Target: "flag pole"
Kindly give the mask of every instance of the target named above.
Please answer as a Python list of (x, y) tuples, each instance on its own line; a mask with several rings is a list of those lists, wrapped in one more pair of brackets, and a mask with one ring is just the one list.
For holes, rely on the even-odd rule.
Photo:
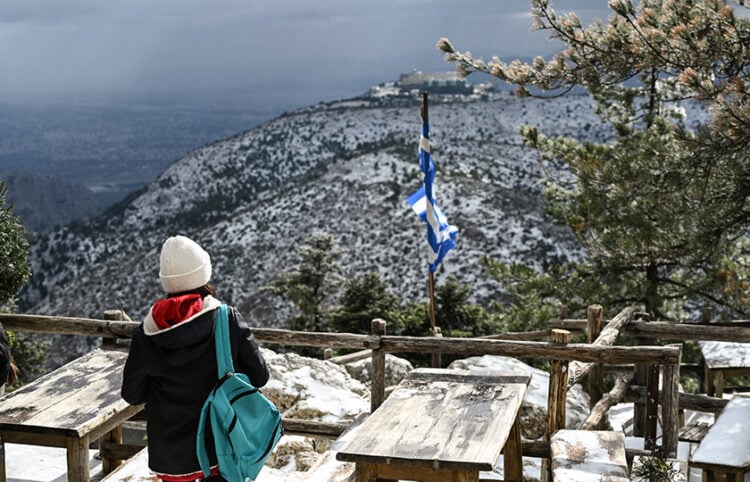
[[(433, 336), (442, 336), (440, 328), (436, 326), (435, 301), (435, 290), (434, 273), (429, 271), (428, 282), (429, 310), (430, 326), (430, 331)], [(429, 123), (428, 110), (428, 92), (424, 91), (422, 93), (421, 116), (424, 123)], [(434, 368), (441, 368), (441, 354), (437, 352), (432, 354), (431, 366)]]

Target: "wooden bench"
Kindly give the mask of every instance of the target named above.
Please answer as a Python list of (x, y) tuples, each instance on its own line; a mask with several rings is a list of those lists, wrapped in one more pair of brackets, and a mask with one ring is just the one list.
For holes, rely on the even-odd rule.
[[(0, 399), (0, 482), (6, 482), (4, 443), (13, 443), (67, 448), (68, 482), (86, 482), (90, 481), (89, 468), (89, 445), (98, 439), (105, 444), (116, 445), (122, 443), (121, 424), (140, 411), (143, 406), (131, 406), (121, 398), (120, 391), (124, 364), (127, 357), (127, 352), (98, 349), (47, 374)], [(103, 456), (102, 467), (105, 473), (114, 469), (119, 460)]]
[(364, 422), (353, 430), (337, 455), (337, 460), (356, 462), (355, 477), (357, 482), (369, 482), (381, 479), (396, 480), (414, 480), (422, 482), (477, 482), (481, 471), (492, 470), (503, 450), (505, 480), (521, 482), (522, 478), (520, 408), (531, 377), (498, 374), (422, 368), (414, 370)]
[(750, 473), (750, 433), (748, 421), (750, 417), (750, 395), (745, 394), (734, 396), (720, 413), (715, 422), (710, 428), (698, 447), (690, 458), (690, 466), (703, 469), (703, 480), (707, 482), (739, 482), (745, 480), (745, 474)]
[(605, 431), (571, 430), (557, 430), (550, 439), (552, 480), (561, 482), (584, 481), (630, 482), (625, 450), (625, 440), (623, 432)]

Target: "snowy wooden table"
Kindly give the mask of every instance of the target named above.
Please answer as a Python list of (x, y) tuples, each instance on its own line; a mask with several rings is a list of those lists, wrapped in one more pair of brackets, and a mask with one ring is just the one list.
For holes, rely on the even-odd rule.
[(530, 378), (526, 376), (433, 369), (417, 369), (401, 382), (380, 407), (352, 432), (348, 441), (337, 453), (338, 460), (356, 462), (356, 482), (373, 481), (377, 479), (414, 480), (425, 482), (469, 482), (478, 480), (479, 472), (492, 470), (504, 450), (505, 481), (522, 481), (522, 467), (520, 409)]
[[(702, 468), (706, 476), (704, 480), (714, 480), (741, 481), (745, 480), (744, 476), (750, 471), (750, 430), (748, 430), (748, 420), (750, 416), (750, 395), (745, 394), (734, 396), (724, 408), (692, 456), (690, 462), (691, 466)], [(723, 475), (726, 479), (718, 479)]]
[[(127, 352), (96, 350), (69, 363), (0, 399), (0, 482), (6, 481), (4, 443), (14, 443), (67, 448), (68, 481), (85, 482), (90, 481), (88, 449), (90, 442), (100, 439), (117, 444), (122, 442), (121, 424), (141, 410), (143, 406), (131, 406), (120, 397), (123, 367), (127, 356)], [(114, 460), (102, 460), (105, 472), (114, 468)]]
[(706, 393), (710, 396), (715, 396), (721, 398), (723, 394), (725, 376), (735, 376), (750, 375), (750, 343), (746, 343), (711, 341), (698, 341), (705, 363)]

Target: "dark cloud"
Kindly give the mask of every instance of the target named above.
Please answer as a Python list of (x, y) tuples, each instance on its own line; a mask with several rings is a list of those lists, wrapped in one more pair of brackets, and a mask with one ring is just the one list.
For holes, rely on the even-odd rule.
[[(367, 83), (387, 81), (408, 70), (451, 70), (434, 46), (440, 37), (449, 37), (457, 47), (483, 57), (547, 54), (554, 48), (540, 31), (532, 34), (528, 0), (382, 0), (367, 2), (344, 0), (317, 0), (309, 3), (296, 0), (251, 1), (242, 0), (2, 0), (0, 10), (0, 98), (19, 94), (62, 95), (113, 91), (152, 92), (230, 89), (257, 89), (275, 85), (294, 85), (312, 90), (347, 85), (358, 91)], [(558, 11), (577, 10), (584, 19), (608, 15), (604, 0), (558, 0)]]

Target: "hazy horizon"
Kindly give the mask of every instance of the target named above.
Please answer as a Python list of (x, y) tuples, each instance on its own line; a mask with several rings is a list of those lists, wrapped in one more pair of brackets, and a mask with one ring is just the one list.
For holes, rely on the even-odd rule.
[[(133, 99), (231, 105), (253, 104), (265, 108), (298, 106), (360, 94), (370, 86), (397, 78), (398, 74), (414, 70), (445, 71), (454, 69), (434, 46), (441, 37), (449, 37), (457, 48), (471, 51), (475, 56), (489, 58), (493, 55), (509, 58), (549, 55), (560, 47), (548, 40), (544, 32), (531, 32), (530, 3), (526, 0), (467, 0), (461, 3), (444, 0), (382, 0), (378, 2), (358, 3), (335, 0), (302, 3), (286, 0), (259, 3), (240, 0), (164, 0), (157, 2), (134, 0), (123, 2), (109, 0), (5, 0), (0, 7), (0, 61), (4, 67), (0, 80), (0, 102), (127, 102)], [(554, 4), (558, 14), (574, 11), (586, 22), (611, 14), (605, 0), (560, 0)]]

